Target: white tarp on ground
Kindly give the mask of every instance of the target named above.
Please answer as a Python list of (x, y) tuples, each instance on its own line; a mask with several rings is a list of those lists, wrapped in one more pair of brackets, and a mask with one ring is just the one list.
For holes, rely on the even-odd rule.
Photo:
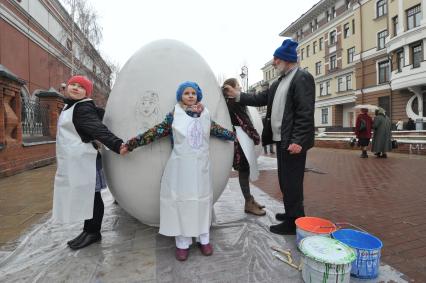
[[(300, 263), (300, 254), (296, 249), (295, 236), (279, 236), (269, 232), (269, 225), (274, 222), (274, 213), (282, 211), (282, 204), (271, 198), (256, 187), (252, 187), (252, 192), (260, 203), (266, 204), (267, 216), (259, 217), (245, 214), (243, 209), (244, 201), (236, 178), (231, 178), (224, 192), (214, 207), (215, 216), (211, 231), (211, 242), (214, 248), (214, 254), (209, 257), (203, 256), (194, 244), (191, 248), (187, 262), (179, 262), (174, 258), (175, 246), (174, 238), (158, 235), (158, 229), (142, 224), (114, 203), (109, 191), (104, 191), (105, 213), (102, 230), (103, 240), (79, 251), (72, 251), (66, 246), (66, 242), (80, 233), (82, 224), (64, 226), (52, 223), (49, 217), (34, 226), (21, 238), (19, 246), (12, 252), (0, 254), (0, 282), (293, 282), (302, 282), (300, 272), (272, 256), (271, 246), (279, 246), (284, 249), (290, 249), (295, 261)], [(373, 280), (357, 280), (351, 277), (351, 282), (406, 282), (400, 273), (383, 264), (380, 268), (380, 278)], [(261, 157), (259, 167), (264, 170), (273, 165), (272, 158)]]

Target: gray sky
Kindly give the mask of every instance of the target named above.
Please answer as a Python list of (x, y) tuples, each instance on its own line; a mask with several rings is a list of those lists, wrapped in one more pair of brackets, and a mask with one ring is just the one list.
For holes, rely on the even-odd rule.
[(99, 22), (103, 29), (103, 40), (100, 47), (102, 53), (123, 67), (127, 60), (140, 48), (151, 41), (167, 38), (179, 40), (195, 49), (209, 64), (216, 76), (222, 75), (226, 78), (238, 76), (241, 72), (241, 67), (246, 64), (249, 69), (249, 85), (262, 79), (262, 73), (260, 69), (270, 60), (275, 49), (282, 43), (283, 39), (278, 34), (315, 4), (319, 0), (265, 0), (261, 1), (245, 0), (217, 0), (213, 1), (193, 0), (122, 0), (118, 1), (88, 0), (100, 16)]

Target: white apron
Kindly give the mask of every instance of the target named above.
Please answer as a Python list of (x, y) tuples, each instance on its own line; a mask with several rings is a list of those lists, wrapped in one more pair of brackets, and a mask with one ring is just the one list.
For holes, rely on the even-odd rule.
[(248, 136), (240, 126), (235, 126), (236, 131), (236, 135), (239, 143), (248, 162), (250, 167), (250, 180), (253, 181), (257, 181), (259, 176), (259, 172), (257, 164), (257, 158), (256, 154), (254, 141)]
[(209, 232), (212, 215), (213, 193), (211, 183), (209, 155), (209, 145), (211, 121), (209, 113), (206, 107), (199, 118), (193, 118), (186, 114), (179, 104), (176, 104), (174, 112), (174, 117), (172, 125), (174, 145), (171, 155), (166, 165), (161, 181), (160, 204), (160, 228), (159, 233), (168, 236), (178, 236), (195, 237)]
[(88, 101), (92, 99), (85, 99), (75, 103), (70, 109), (61, 112), (58, 122), (58, 127), (56, 139), (56, 147), (57, 169), (54, 184), (53, 208), (52, 217), (59, 222), (66, 223), (90, 219), (93, 217), (94, 198), (96, 182), (96, 161), (97, 151), (91, 143), (83, 143), (75, 128), (72, 120), (74, 108), (79, 102)]

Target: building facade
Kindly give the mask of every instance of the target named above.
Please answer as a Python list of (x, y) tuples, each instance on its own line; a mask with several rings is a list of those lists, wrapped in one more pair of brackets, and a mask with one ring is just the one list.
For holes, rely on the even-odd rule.
[(111, 71), (107, 64), (87, 39), (58, 0), (0, 0), (0, 176), (10, 175), (20, 171), (51, 163), (55, 161), (55, 148), (56, 122), (63, 105), (60, 94), (71, 74), (72, 67), (76, 74), (84, 74), (94, 82), (93, 98), (98, 106), (105, 106), (110, 89), (110, 81)]
[(322, 0), (280, 33), (281, 36), (293, 38), (299, 42), (298, 53), (301, 67), (306, 69), (314, 76), (316, 83), (316, 100), (315, 123), (317, 127), (338, 128), (354, 127), (356, 114), (353, 108), (356, 104), (373, 104), (384, 108), (394, 123), (400, 119), (406, 120), (410, 117), (416, 119), (425, 119), (423, 112), (425, 97), (425, 54), (424, 50), (426, 29), (424, 17), (426, 0)]

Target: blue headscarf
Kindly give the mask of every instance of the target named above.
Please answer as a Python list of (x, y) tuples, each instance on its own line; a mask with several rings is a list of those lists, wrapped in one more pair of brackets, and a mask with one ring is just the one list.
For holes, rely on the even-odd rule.
[(199, 87), (197, 83), (188, 81), (187, 81), (180, 84), (176, 92), (176, 98), (178, 102), (181, 101), (184, 90), (189, 87), (193, 88), (196, 92), (197, 98), (197, 102), (201, 101), (203, 96), (201, 88)]

